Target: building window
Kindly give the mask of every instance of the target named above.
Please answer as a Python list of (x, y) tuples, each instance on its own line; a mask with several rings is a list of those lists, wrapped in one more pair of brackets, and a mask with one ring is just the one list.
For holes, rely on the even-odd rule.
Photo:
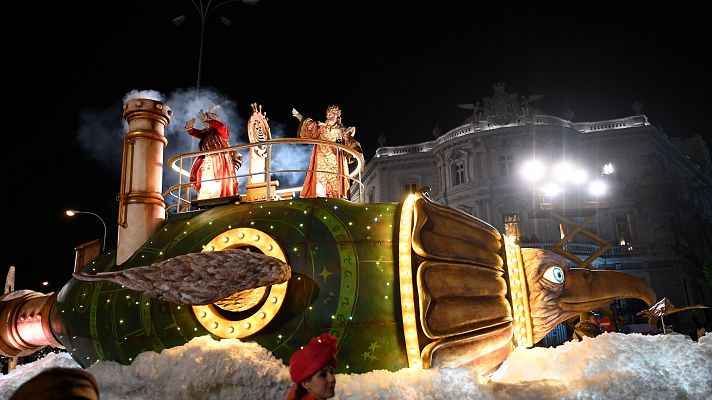
[(477, 216), (482, 219), (486, 221), (490, 221), (490, 201), (485, 199), (483, 199), (479, 201), (479, 213)]
[(465, 171), (464, 164), (460, 159), (452, 164), (452, 186), (456, 186), (465, 182)]
[(373, 187), (369, 190), (368, 195), (368, 202), (370, 203), (374, 203), (375, 201), (375, 188)]
[(499, 157), (499, 176), (508, 176), (512, 174), (513, 168), (513, 155), (503, 155)]
[(476, 169), (477, 177), (481, 179), (485, 177), (485, 160), (484, 153), (482, 152), (477, 152), (475, 158), (475, 165)]
[(627, 245), (632, 242), (632, 238), (631, 219), (629, 214), (625, 214), (623, 215), (618, 215), (614, 216), (614, 221), (616, 232), (617, 237), (617, 241), (619, 245)]

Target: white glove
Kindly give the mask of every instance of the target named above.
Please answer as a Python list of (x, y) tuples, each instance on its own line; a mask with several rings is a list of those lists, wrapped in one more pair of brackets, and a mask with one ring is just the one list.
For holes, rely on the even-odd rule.
[(303, 117), (297, 110), (293, 108), (292, 111), (292, 115), (300, 121), (302, 121)]

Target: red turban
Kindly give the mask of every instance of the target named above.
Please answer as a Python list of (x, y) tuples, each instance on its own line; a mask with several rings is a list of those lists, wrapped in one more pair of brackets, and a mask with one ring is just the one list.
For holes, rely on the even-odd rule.
[(336, 367), (337, 362), (336, 358), (337, 346), (337, 339), (332, 335), (326, 333), (314, 338), (305, 346), (293, 354), (290, 360), (290, 373), (292, 381), (298, 384), (307, 379), (313, 375), (326, 365), (330, 364)]

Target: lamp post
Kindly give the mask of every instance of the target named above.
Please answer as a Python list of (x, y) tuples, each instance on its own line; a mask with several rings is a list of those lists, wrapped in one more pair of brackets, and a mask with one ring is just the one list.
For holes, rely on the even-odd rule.
[(101, 222), (103, 226), (104, 231), (103, 232), (102, 251), (103, 253), (105, 249), (106, 237), (106, 225), (103, 219), (98, 215), (92, 212), (75, 210), (66, 210), (66, 215), (70, 216), (70, 217), (75, 215), (76, 214), (89, 214), (94, 216), (98, 218)]
[[(240, 1), (244, 3), (252, 5), (256, 4), (256, 0), (228, 0), (214, 4), (212, 0), (208, 0), (205, 6), (202, 0), (192, 0), (192, 2), (197, 11), (201, 21), (200, 30), (199, 52), (197, 72), (196, 95), (197, 98), (200, 86), (200, 81), (202, 65), (202, 58), (204, 38), (205, 26), (206, 21), (210, 14), (218, 8), (224, 5), (235, 2)], [(181, 26), (186, 20), (186, 15), (181, 15), (172, 19), (173, 26)], [(220, 19), (221, 23), (226, 27), (230, 26), (231, 22), (228, 18), (221, 16)]]

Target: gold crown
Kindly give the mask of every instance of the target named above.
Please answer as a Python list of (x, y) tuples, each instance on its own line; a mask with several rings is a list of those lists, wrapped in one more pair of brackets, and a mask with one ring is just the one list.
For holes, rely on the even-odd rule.
[(213, 103), (208, 108), (207, 112), (205, 112), (201, 109), (200, 108), (199, 115), (199, 116), (203, 122), (214, 120), (221, 122), (222, 122), (221, 119), (218, 114), (215, 113), (216, 110), (220, 108), (220, 105)]
[(335, 105), (331, 105), (327, 107), (327, 112), (331, 112), (337, 115), (337, 116), (341, 116), (341, 111), (339, 107)]

